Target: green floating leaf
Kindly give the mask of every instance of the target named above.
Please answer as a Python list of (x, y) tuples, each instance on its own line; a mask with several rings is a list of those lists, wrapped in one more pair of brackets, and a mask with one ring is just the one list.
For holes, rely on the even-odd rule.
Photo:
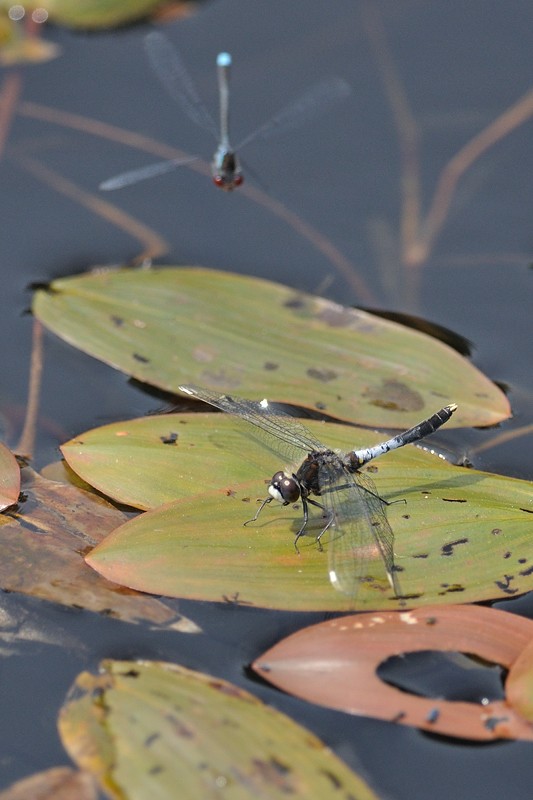
[(14, 456), (11, 452), (4, 444), (0, 442), (0, 511), (1, 511), (17, 503), (20, 492), (20, 468)]
[[(327, 533), (323, 538), (324, 552), (319, 551), (313, 539), (324, 523), (318, 517), (308, 536), (299, 541), (300, 554), (294, 550), (293, 537), (301, 523), (301, 507), (268, 506), (254, 525), (243, 527), (266, 494), (265, 480), (281, 467), (280, 460), (243, 435), (243, 423), (221, 413), (160, 418), (121, 424), (86, 434), (64, 448), (72, 466), (92, 483), (101, 465), (115, 496), (123, 500), (136, 494), (135, 484), (144, 502), (157, 499), (156, 482), (161, 482), (160, 500), (171, 495), (184, 498), (148, 512), (119, 527), (85, 558), (88, 564), (110, 580), (145, 592), (214, 601), (229, 600), (274, 608), (300, 610), (347, 610), (354, 601), (333, 590), (327, 577)], [(459, 603), (514, 596), (533, 589), (533, 572), (529, 566), (533, 504), (532, 485), (528, 482), (457, 467), (417, 447), (407, 446), (373, 462), (367, 469), (381, 497), (400, 501), (387, 506), (387, 515), (395, 536), (395, 562), (402, 591), (412, 604)], [(345, 448), (349, 441), (363, 447), (380, 440), (380, 435), (336, 424), (305, 421), (312, 432), (329, 446)], [(387, 583), (362, 582), (357, 594), (358, 609), (399, 608)], [(141, 456), (149, 436), (160, 460), (149, 459), (150, 470), (145, 470)], [(162, 432), (179, 430), (177, 445), (164, 445), (159, 438)], [(114, 454), (105, 440), (119, 442)], [(123, 497), (118, 489), (122, 476), (126, 489)], [(105, 481), (96, 484), (106, 492)]]
[(25, 3), (26, 8), (40, 8), (48, 11), (52, 22), (69, 27), (85, 29), (99, 29), (128, 24), (145, 17), (165, 4), (163, 0), (34, 0), (35, 2)]
[(501, 390), (452, 349), (424, 334), (375, 316), (263, 280), (197, 268), (169, 268), (138, 271), (108, 271), (55, 280), (48, 289), (36, 292), (32, 310), (45, 325), (68, 342), (144, 382), (175, 392), (182, 383), (193, 383), (259, 400), (268, 392), (269, 399), (322, 410), (330, 415), (372, 426), (407, 428), (452, 401), (460, 405), (449, 426), (491, 425), (510, 416), (509, 404)]
[[(533, 728), (507, 690), (506, 700), (481, 703), (451, 701), (417, 696), (389, 685), (378, 677), (377, 668), (389, 658), (419, 651), (458, 651), (502, 666), (510, 671), (507, 687), (512, 683), (517, 664), (533, 637), (533, 622), (503, 611), (471, 606), (459, 606), (450, 608), (435, 607), (403, 613), (366, 614), (332, 620), (305, 628), (281, 641), (256, 660), (252, 667), (261, 677), (283, 690), (310, 702), (364, 716), (370, 716), (424, 729), (436, 734), (475, 740), (515, 739), (533, 740)], [(533, 668), (529, 657), (528, 673), (530, 686)], [(327, 654), (327, 680), (324, 674), (324, 654)]]
[(292, 798), (328, 800), (377, 800), (376, 795), (318, 739), (283, 714), (265, 705), (244, 690), (222, 680), (168, 663), (104, 661), (100, 677), (82, 673), (74, 687), (76, 693), (83, 692), (83, 696), (67, 703), (60, 715), (59, 730), (64, 745), (75, 762), (85, 770), (92, 772), (109, 796), (118, 800), (144, 800), (148, 798), (194, 800), (225, 797), (229, 800)]

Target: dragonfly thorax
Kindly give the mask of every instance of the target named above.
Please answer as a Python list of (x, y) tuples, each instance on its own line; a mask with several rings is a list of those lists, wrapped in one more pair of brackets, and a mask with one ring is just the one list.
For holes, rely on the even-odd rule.
[(272, 478), (268, 490), (270, 497), (285, 505), (295, 502), (300, 498), (301, 490), (298, 482), (295, 477), (283, 471), (278, 471)]

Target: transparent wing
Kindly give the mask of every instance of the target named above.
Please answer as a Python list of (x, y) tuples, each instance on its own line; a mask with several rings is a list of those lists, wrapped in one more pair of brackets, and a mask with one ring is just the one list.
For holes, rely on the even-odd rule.
[(329, 530), (328, 549), (329, 573), (330, 581), (335, 588), (355, 599), (361, 583), (379, 584), (386, 589), (391, 587), (396, 597), (401, 598), (402, 594), (394, 564), (394, 536), (385, 514), (385, 502), (381, 500), (373, 483), (367, 475), (362, 473), (351, 474), (346, 469), (332, 473), (326, 465), (321, 468), (318, 484), (323, 486), (321, 497), (326, 508), (333, 516), (333, 522)]
[(150, 165), (122, 173), (106, 180), (99, 185), (99, 190), (104, 191), (113, 191), (168, 172), (178, 167), (192, 162), (198, 159), (198, 156), (193, 156), (157, 162)]
[(332, 77), (323, 80), (314, 85), (298, 98), (265, 123), (242, 141), (236, 149), (238, 150), (257, 138), (268, 138), (285, 132), (297, 126), (304, 124), (319, 114), (323, 113), (334, 104), (347, 97), (351, 92), (351, 87), (345, 80), (339, 77)]
[(239, 417), (267, 434), (265, 440), (269, 447), (291, 461), (297, 457), (301, 457), (301, 451), (308, 453), (314, 450), (325, 450), (324, 445), (302, 424), (292, 417), (272, 408), (267, 401), (256, 402), (217, 393), (193, 385), (179, 386), (180, 391), (210, 404), (226, 412)]
[(175, 48), (163, 34), (153, 31), (144, 38), (144, 47), (150, 64), (154, 72), (171, 97), (178, 103), (184, 112), (193, 122), (211, 132), (214, 138), (218, 141), (218, 130), (209, 112), (197, 92), (192, 79)]

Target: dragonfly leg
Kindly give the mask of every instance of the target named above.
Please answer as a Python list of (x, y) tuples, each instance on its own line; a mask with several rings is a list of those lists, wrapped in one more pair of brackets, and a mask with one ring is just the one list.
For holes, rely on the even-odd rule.
[(244, 527), (251, 523), (255, 522), (258, 518), (261, 512), (265, 506), (271, 502), (273, 498), (269, 496), (262, 502), (257, 511), (255, 515), (250, 519), (243, 523)]

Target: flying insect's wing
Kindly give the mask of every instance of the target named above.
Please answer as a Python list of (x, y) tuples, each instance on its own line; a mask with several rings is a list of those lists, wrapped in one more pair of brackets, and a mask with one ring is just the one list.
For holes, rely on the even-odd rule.
[(255, 139), (265, 139), (282, 134), (296, 127), (303, 125), (314, 117), (323, 113), (331, 106), (337, 102), (349, 96), (351, 92), (351, 86), (342, 78), (333, 76), (322, 80), (310, 87), (306, 92), (280, 111), (239, 143), (236, 149), (239, 150)]
[(315, 450), (324, 450), (324, 446), (304, 425), (294, 418), (270, 406), (267, 400), (256, 402), (218, 393), (192, 385), (178, 387), (182, 392), (210, 404), (251, 424), (268, 435), (261, 437), (271, 450), (276, 451), (291, 461), (302, 457), (302, 451), (306, 453)]
[(106, 180), (99, 185), (99, 190), (104, 191), (111, 191), (119, 189), (129, 185), (135, 184), (143, 180), (164, 174), (178, 167), (192, 162), (198, 159), (198, 155), (170, 160), (162, 161), (122, 173)]
[(394, 535), (385, 514), (386, 504), (379, 496), (373, 483), (366, 473), (359, 472), (354, 474), (345, 469), (333, 472), (326, 465), (322, 465), (319, 475), (319, 484), (322, 488), (321, 498), (326, 508), (333, 516), (333, 521), (329, 529), (328, 545), (329, 577), (332, 585), (355, 601), (361, 584), (367, 584), (383, 592), (392, 590), (396, 599), (402, 596), (394, 561)]
[(177, 51), (166, 37), (161, 32), (153, 31), (148, 34), (144, 40), (145, 51), (152, 69), (171, 97), (176, 101), (191, 120), (201, 127), (209, 131), (213, 136), (218, 142), (218, 129), (209, 112), (198, 94), (195, 85)]

